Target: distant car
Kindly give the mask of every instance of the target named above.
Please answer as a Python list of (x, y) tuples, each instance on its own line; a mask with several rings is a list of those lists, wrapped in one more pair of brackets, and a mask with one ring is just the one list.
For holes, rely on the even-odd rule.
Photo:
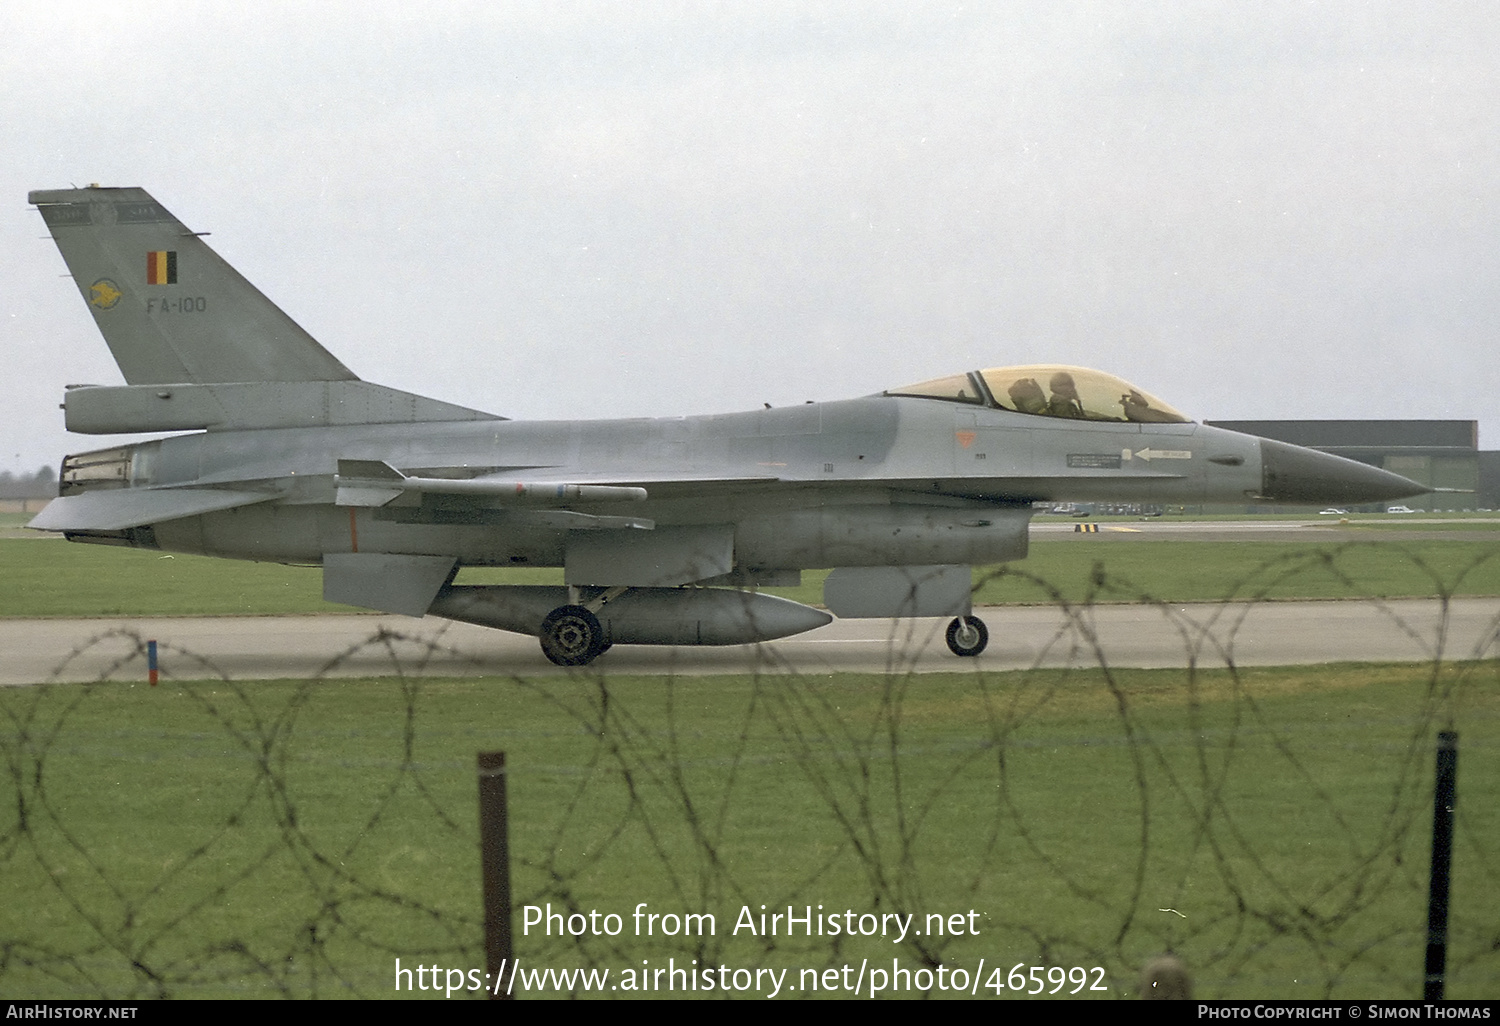
[(1347, 515), (1347, 511), (1339, 508), (1328, 508), (1319, 512), (1319, 515), (1333, 515), (1342, 516)]
[(1396, 505), (1387, 507), (1386, 512), (1390, 514), (1403, 514), (1414, 513), (1417, 511), (1405, 505)]

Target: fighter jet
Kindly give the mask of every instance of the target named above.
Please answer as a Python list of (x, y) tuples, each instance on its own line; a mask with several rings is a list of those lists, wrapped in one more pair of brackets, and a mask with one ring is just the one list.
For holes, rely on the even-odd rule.
[[(141, 188), (88, 188), (30, 193), (127, 384), (70, 386), (63, 402), (67, 428), (85, 434), (188, 432), (69, 456), (61, 467), (60, 494), (29, 526), (78, 541), (320, 567), (327, 600), (409, 616), (434, 615), (537, 636), (547, 657), (559, 665), (587, 665), (613, 644), (726, 645), (765, 641), (811, 630), (839, 617), (951, 617), (946, 643), (960, 657), (981, 653), (989, 633), (971, 607), (971, 567), (1024, 558), (1033, 503), (1106, 501), (1143, 503), (1270, 502), (1325, 506), (1381, 502), (1423, 493), (1423, 486), (1380, 469), (1307, 449), (1197, 424), (1146, 391), (1106, 373), (1068, 366), (1015, 366), (954, 373), (860, 398), (727, 414), (657, 419), (521, 422), (362, 381)], [(462, 567), (561, 567), (565, 584), (556, 586), (459, 585), (454, 578)], [(827, 611), (759, 592), (760, 587), (794, 585), (810, 569), (832, 568), (822, 592)]]

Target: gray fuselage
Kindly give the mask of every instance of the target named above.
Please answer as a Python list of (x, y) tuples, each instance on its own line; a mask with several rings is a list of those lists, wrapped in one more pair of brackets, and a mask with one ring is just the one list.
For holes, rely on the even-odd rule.
[(381, 508), (336, 509), (334, 473), (340, 459), (383, 460), (411, 475), (558, 479), (642, 486), (650, 496), (643, 501), (572, 504), (593, 513), (650, 518), (658, 527), (733, 524), (735, 564), (742, 569), (992, 562), (1024, 556), (1024, 523), (1035, 500), (1182, 503), (1245, 501), (1263, 491), (1259, 439), (1192, 423), (1134, 424), (1059, 420), (926, 399), (878, 397), (723, 415), (662, 419), (549, 422), (488, 421), (205, 432), (136, 445), (128, 471), (130, 487), (249, 487), (275, 496), (266, 502), (155, 524), (154, 543), (162, 549), (277, 562), (318, 563), (326, 552), (360, 551), (456, 555), (462, 565), (563, 566), (569, 530), (535, 524), (536, 515), (501, 500), (449, 495), (407, 495)]

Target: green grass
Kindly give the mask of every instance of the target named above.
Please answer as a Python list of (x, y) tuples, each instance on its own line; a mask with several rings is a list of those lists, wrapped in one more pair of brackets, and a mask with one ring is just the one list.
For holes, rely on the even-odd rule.
[(0, 616), (241, 615), (349, 611), (349, 607), (325, 603), (321, 596), (321, 575), (317, 569), (169, 554), (152, 551), (31, 539), (0, 539)]
[(1474, 518), (1461, 520), (1447, 520), (1437, 523), (1416, 523), (1387, 519), (1356, 519), (1345, 525), (1340, 525), (1340, 529), (1355, 531), (1369, 530), (1388, 531), (1392, 530), (1418, 532), (1479, 532), (1500, 530), (1500, 520), (1492, 518), (1480, 519)]
[[(1169, 948), (1188, 961), (1201, 997), (1418, 997), (1421, 991), (1433, 730), (1452, 721), (1462, 733), (1449, 996), (1492, 997), (1499, 991), (1500, 819), (1488, 798), (1500, 790), (1500, 665), (1467, 664), (1432, 672), (1409, 666), (1267, 669), (1232, 675), (1155, 671), (795, 678), (398, 680), (68, 685), (0, 691), (0, 737), (14, 799), (0, 818), (0, 991), (11, 997), (392, 995), (395, 962), (482, 969), (474, 761), (477, 750), (507, 751), (516, 902), (621, 915), (622, 937), (517, 936), (518, 954), (534, 967), (701, 964), (796, 969), (869, 964), (976, 966), (1105, 966), (1111, 996), (1133, 993), (1138, 965)], [(740, 909), (758, 907), (978, 915), (979, 937), (890, 940), (729, 936)], [(713, 912), (720, 929), (705, 939), (632, 937), (629, 914), (642, 901), (654, 912)]]
[(1033, 545), (1028, 560), (976, 573), (976, 603), (1048, 602), (1056, 595), (1068, 601), (1217, 601), (1229, 598), (1303, 599), (1500, 594), (1500, 543), (1477, 541), (1352, 541), (1313, 543), (1161, 541), (1091, 541), (1081, 540)]
[[(979, 604), (1048, 602), (1059, 596), (1069, 601), (1136, 601), (1144, 597), (1173, 602), (1215, 601), (1230, 597), (1316, 598), (1500, 594), (1500, 544), (1473, 540), (1368, 541), (1312, 543), (1138, 541), (1122, 542), (1082, 537), (1033, 544), (1029, 558), (1006, 567), (975, 571)], [(321, 574), (315, 569), (51, 541), (0, 540), (0, 616), (244, 615), (354, 611), (321, 600)], [(470, 570), (461, 573), (459, 583), (562, 583), (561, 570)], [(767, 590), (804, 602), (819, 603), (824, 572), (809, 571), (800, 588)]]

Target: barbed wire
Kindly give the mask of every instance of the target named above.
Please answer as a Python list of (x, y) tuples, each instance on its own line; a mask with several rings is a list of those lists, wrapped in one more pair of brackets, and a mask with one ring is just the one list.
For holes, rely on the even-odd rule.
[[(562, 678), (499, 674), (459, 683), (424, 672), (470, 659), (445, 637), (379, 630), (300, 682), (237, 681), (191, 650), (162, 646), (166, 678), (149, 702), (120, 699), (141, 675), (147, 641), (129, 630), (103, 631), (59, 665), (54, 681), (104, 646), (127, 646), (92, 682), (5, 689), (0, 745), (10, 792), (0, 830), (0, 866), (15, 914), (0, 922), (0, 992), (25, 997), (391, 996), (395, 961), (483, 969), (472, 752), (511, 744), (533, 757), (510, 760), (517, 906), (549, 907), (565, 917), (611, 910), (628, 920), (638, 897), (654, 910), (717, 917), (713, 934), (522, 934), (517, 911), (518, 955), (537, 964), (624, 969), (676, 959), (685, 964), (833, 968), (876, 950), (862, 936), (743, 936), (726, 928), (740, 910), (837, 908), (916, 917), (982, 911), (979, 934), (922, 930), (882, 949), (914, 965), (1104, 966), (1115, 995), (1132, 993), (1138, 967), (1167, 950), (1187, 959), (1201, 996), (1376, 996), (1420, 995), (1433, 732), (1463, 731), (1460, 795), (1496, 778), (1496, 621), (1469, 651), (1453, 652), (1449, 628), (1453, 592), (1479, 562), (1445, 573), (1409, 556), (1432, 579), (1436, 627), (1424, 627), (1381, 598), (1365, 598), (1390, 627), (1421, 644), (1427, 662), (1384, 674), (1393, 684), (1345, 715), (1347, 723), (1287, 721), (1288, 688), (1263, 690), (1264, 673), (1239, 667), (1234, 645), (1249, 611), (1304, 573), (1328, 575), (1357, 591), (1340, 548), (1266, 561), (1221, 607), (1184, 611), (1097, 567), (1079, 599), (1017, 566), (995, 570), (1048, 596), (1062, 624), (1028, 670), (955, 670), (940, 688), (915, 670), (917, 654), (941, 641), (929, 622), (892, 623), (884, 672), (849, 682), (801, 673), (772, 647), (762, 647), (721, 700), (703, 680), (669, 674), (649, 682), (611, 677), (606, 660)], [(1459, 989), (1500, 994), (1500, 827), (1481, 802), (1458, 802), (1455, 906), (1449, 966)], [(1121, 600), (1155, 611), (1181, 641), (1185, 668), (1147, 683), (1114, 665), (1094, 619), (1100, 603)], [(350, 684), (330, 675), (381, 652), (386, 674)], [(1042, 666), (1062, 646), (1074, 655), (1062, 670)], [(166, 852), (162, 836), (192, 838)]]

